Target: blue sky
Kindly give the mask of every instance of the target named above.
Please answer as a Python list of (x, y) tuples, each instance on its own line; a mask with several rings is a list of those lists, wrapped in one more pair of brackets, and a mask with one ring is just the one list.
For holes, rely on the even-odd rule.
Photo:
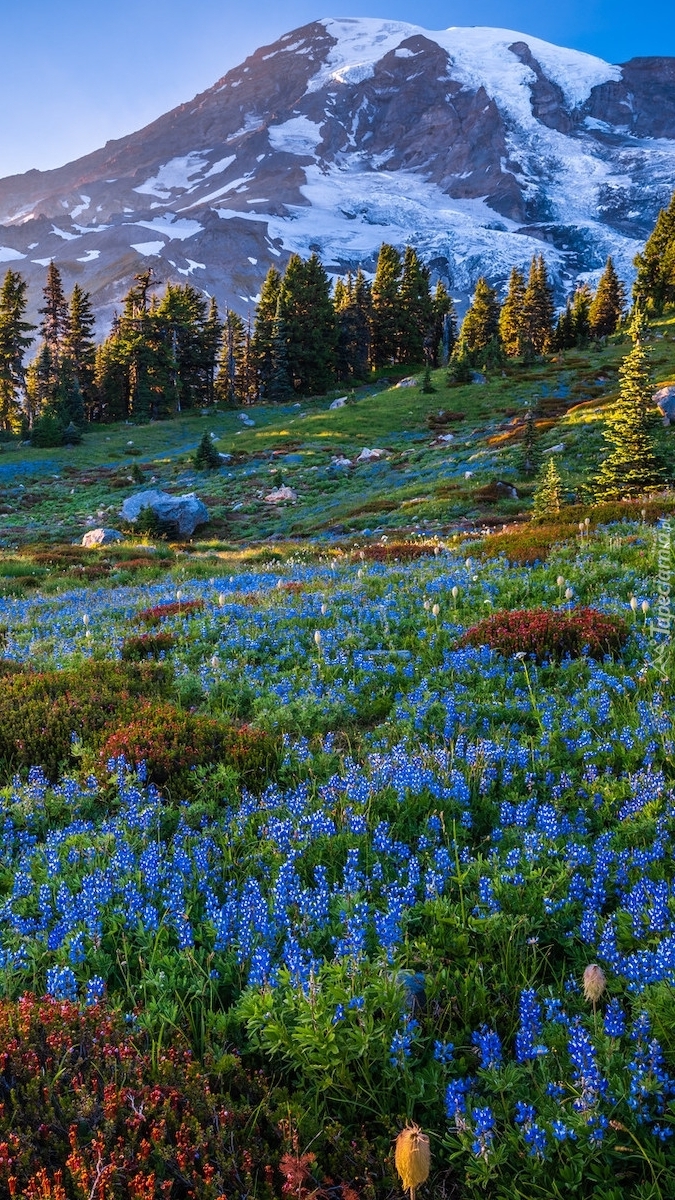
[(320, 16), (375, 16), (408, 21), (434, 30), (454, 25), (494, 25), (532, 34), (618, 62), (637, 55), (675, 55), (675, 6), (671, 0), (654, 0), (640, 5), (623, 0), (516, 0), (507, 3), (496, 0), (350, 0), (336, 8), (317, 8), (317, 0), (290, 0), (284, 5), (268, 0), (129, 0), (59, 0), (0, 0), (0, 177), (35, 167), (42, 169), (58, 166), (141, 126), (205, 88), (260, 45), (271, 42), (281, 34)]

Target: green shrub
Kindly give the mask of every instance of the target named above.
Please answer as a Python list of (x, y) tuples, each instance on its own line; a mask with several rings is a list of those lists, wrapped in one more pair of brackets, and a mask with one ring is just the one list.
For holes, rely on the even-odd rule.
[(126, 638), (121, 649), (122, 662), (137, 662), (152, 659), (156, 660), (167, 654), (176, 644), (176, 638), (168, 632), (161, 632), (154, 634), (146, 634)]

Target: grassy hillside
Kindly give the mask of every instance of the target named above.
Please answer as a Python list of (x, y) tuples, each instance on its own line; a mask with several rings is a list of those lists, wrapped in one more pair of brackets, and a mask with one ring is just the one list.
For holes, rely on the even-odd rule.
[[(74, 541), (92, 524), (115, 524), (123, 498), (144, 486), (159, 486), (175, 492), (196, 491), (208, 505), (212, 521), (197, 534), (203, 542), (234, 544), (259, 540), (421, 532), (447, 534), (453, 530), (499, 524), (528, 511), (533, 479), (523, 477), (518, 458), (526, 404), (535, 404), (541, 450), (563, 444), (557, 459), (570, 499), (585, 500), (585, 486), (602, 452), (602, 426), (608, 405), (616, 395), (618, 365), (628, 346), (617, 340), (602, 350), (574, 351), (530, 368), (510, 365), (483, 384), (449, 387), (445, 370), (432, 373), (433, 394), (424, 394), (420, 387), (372, 386), (358, 390), (353, 403), (329, 412), (332, 395), (279, 407), (256, 405), (244, 411), (218, 410), (145, 426), (121, 425), (89, 429), (81, 446), (48, 450), (4, 446), (0, 459), (2, 542), (8, 548), (39, 542)], [(675, 380), (675, 317), (655, 323), (652, 353), (655, 380), (660, 384)], [(213, 473), (194, 471), (190, 459), (204, 431), (215, 434), (217, 450), (232, 457), (221, 470)], [(383, 459), (346, 468), (331, 465), (340, 455), (353, 460), (363, 448), (386, 450)], [(277, 506), (264, 503), (264, 496), (280, 481), (297, 492), (297, 501)], [(500, 498), (487, 485), (497, 480), (516, 486), (519, 499)], [(661, 437), (664, 454), (675, 474), (674, 435), (665, 429)]]

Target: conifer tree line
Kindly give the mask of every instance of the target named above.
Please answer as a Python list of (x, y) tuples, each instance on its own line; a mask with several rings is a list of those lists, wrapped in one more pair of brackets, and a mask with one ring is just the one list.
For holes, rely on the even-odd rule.
[[(557, 315), (553, 290), (543, 255), (534, 256), (527, 276), (514, 267), (503, 300), (484, 277), (478, 280), (472, 302), (459, 329), (453, 302), (442, 281), (432, 289), (429, 269), (411, 246), (404, 253), (385, 243), (380, 250), (372, 282), (360, 268), (333, 284), (316, 253), (306, 260), (292, 254), (283, 274), (272, 266), (264, 281), (255, 313), (247, 321), (232, 309), (219, 314), (216, 303), (190, 284), (168, 284), (160, 297), (152, 269), (137, 275), (106, 340), (96, 344), (91, 298), (77, 283), (67, 298), (57, 264), (49, 264), (37, 328), (26, 321), (27, 285), (19, 273), (8, 269), (0, 290), (0, 434), (21, 432), (44, 445), (72, 437), (87, 423), (157, 419), (217, 402), (241, 405), (256, 401), (281, 402), (297, 395), (321, 394), (336, 383), (350, 387), (368, 379), (371, 371), (394, 365), (436, 367), (449, 358), (451, 376), (459, 383), (470, 379), (475, 368), (489, 369), (511, 358), (531, 360), (543, 354), (584, 346), (614, 333), (625, 315), (626, 291), (609, 257), (595, 293), (583, 282)], [(636, 261), (635, 305), (658, 313), (675, 301), (675, 195)], [(27, 367), (25, 358), (37, 332), (38, 348)]]
[(543, 255), (534, 255), (527, 279), (521, 270), (513, 267), (504, 300), (500, 303), (497, 291), (483, 276), (478, 280), (472, 302), (463, 320), (451, 359), (451, 373), (457, 382), (465, 382), (474, 368), (489, 369), (502, 363), (505, 358), (522, 358), (530, 361), (544, 354), (587, 346), (614, 333), (621, 323), (626, 308), (626, 291), (609, 256), (595, 294), (587, 283), (580, 284), (557, 317), (554, 293)]

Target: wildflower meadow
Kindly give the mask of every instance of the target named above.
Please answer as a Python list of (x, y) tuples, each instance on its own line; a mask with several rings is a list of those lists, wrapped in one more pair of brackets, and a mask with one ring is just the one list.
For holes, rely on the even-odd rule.
[(142, 584), (91, 583), (52, 595), (37, 591), (0, 600), (2, 639), (0, 717), (0, 1194), (44, 1200), (173, 1197), (221, 1200), (282, 1196), (372, 1200), (401, 1194), (394, 1168), (394, 1139), (403, 1125), (415, 1121), (429, 1176), (418, 1197), (675, 1197), (675, 820), (672, 645), (654, 634), (653, 607), (663, 603), (663, 522), (638, 518), (582, 527), (530, 561), (510, 562), (499, 541), (416, 541), (387, 553), (322, 549), (244, 568), (197, 557)]

